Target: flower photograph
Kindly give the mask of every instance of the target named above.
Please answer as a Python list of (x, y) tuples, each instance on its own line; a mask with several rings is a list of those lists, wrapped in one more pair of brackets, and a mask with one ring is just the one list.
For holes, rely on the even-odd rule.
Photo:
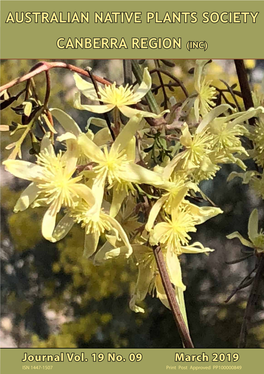
[(1, 310), (0, 347), (61, 348), (264, 348), (264, 342), (264, 221), (264, 83), (264, 60), (170, 60), (2, 60), (0, 89), (1, 123)]

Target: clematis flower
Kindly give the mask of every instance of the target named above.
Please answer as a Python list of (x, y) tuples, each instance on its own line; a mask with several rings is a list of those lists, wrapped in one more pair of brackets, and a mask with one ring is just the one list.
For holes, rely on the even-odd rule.
[(129, 118), (139, 114), (143, 117), (159, 118), (169, 111), (168, 110), (164, 111), (158, 115), (153, 113), (129, 107), (138, 103), (146, 94), (151, 88), (151, 78), (147, 68), (144, 68), (143, 80), (137, 89), (135, 89), (130, 85), (116, 87), (116, 83), (109, 85), (107, 85), (103, 88), (99, 86), (99, 94), (100, 98), (99, 100), (95, 90), (94, 85), (82, 79), (79, 75), (75, 73), (74, 77), (77, 87), (83, 95), (92, 100), (104, 103), (104, 105), (81, 105), (80, 93), (76, 94), (76, 99), (74, 105), (77, 109), (86, 110), (95, 113), (105, 113), (117, 108), (124, 115)]
[(246, 166), (240, 158), (236, 157), (237, 154), (244, 154), (245, 156), (249, 156), (241, 142), (241, 136), (249, 136), (249, 132), (244, 123), (244, 122), (253, 117), (262, 115), (263, 111), (263, 107), (251, 108), (248, 111), (235, 113), (224, 117), (213, 118), (212, 113), (220, 107), (217, 107), (208, 114), (208, 118), (212, 118), (208, 123), (207, 115), (197, 128), (198, 133), (206, 129), (212, 134), (213, 138), (211, 145), (213, 152), (213, 162), (218, 164), (223, 163), (235, 163), (244, 170), (246, 170)]
[(22, 211), (28, 208), (34, 202), (34, 207), (42, 205), (49, 207), (43, 218), (42, 225), (42, 233), (45, 238), (53, 242), (56, 240), (52, 236), (54, 229), (56, 220), (56, 216), (62, 207), (67, 207), (71, 208), (75, 205), (77, 198), (82, 198), (92, 206), (95, 202), (94, 195), (89, 187), (81, 183), (82, 176), (72, 177), (76, 169), (76, 165), (78, 154), (75, 142), (69, 142), (67, 150), (64, 154), (60, 153), (56, 155), (47, 133), (44, 137), (41, 143), (41, 151), (37, 158), (36, 164), (30, 162), (19, 160), (7, 160), (3, 162), (7, 171), (19, 178), (31, 181), (32, 182), (22, 193), (14, 208), (14, 212)]
[(121, 131), (109, 149), (106, 145), (102, 149), (91, 139), (82, 132), (72, 118), (62, 111), (57, 109), (51, 109), (53, 115), (61, 124), (67, 132), (56, 139), (63, 141), (67, 141), (71, 140), (78, 144), (79, 154), (82, 158), (85, 156), (87, 160), (94, 163), (92, 171), (84, 171), (85, 176), (93, 181), (93, 189), (96, 196), (96, 204), (99, 212), (101, 208), (103, 195), (106, 182), (108, 183), (108, 189), (113, 189), (113, 198), (110, 210), (110, 215), (115, 217), (119, 210), (123, 201), (130, 191), (134, 192), (135, 189), (133, 184), (150, 184), (162, 188), (170, 185), (170, 182), (166, 182), (160, 174), (152, 171), (134, 163), (135, 159), (135, 134), (139, 127), (142, 118), (140, 114), (131, 118)]
[(182, 282), (181, 277), (180, 265), (178, 257), (183, 253), (203, 253), (213, 251), (209, 248), (205, 248), (201, 243), (197, 242), (189, 245), (191, 238), (189, 234), (191, 232), (196, 232), (196, 225), (200, 224), (222, 212), (221, 209), (212, 207), (199, 207), (188, 202), (184, 202), (186, 203), (178, 206), (171, 210), (171, 218), (166, 217), (164, 222), (160, 222), (154, 226), (154, 227), (150, 232), (150, 245), (156, 245), (160, 244), (162, 248), (166, 249), (166, 260), (168, 271), (175, 286), (183, 289), (186, 289)]
[(109, 189), (113, 189), (113, 198), (110, 211), (110, 215), (115, 217), (119, 210), (124, 199), (127, 195), (129, 191), (134, 191), (133, 184), (150, 184), (162, 188), (171, 183), (165, 181), (161, 175), (134, 163), (135, 159), (135, 140), (134, 135), (138, 127), (141, 120), (141, 116), (133, 116), (124, 127), (110, 148), (105, 147), (101, 149), (83, 134), (78, 136), (78, 143), (81, 148), (83, 153), (96, 165), (93, 168), (92, 175), (94, 179), (94, 183), (97, 183), (97, 195), (102, 196), (106, 180), (108, 183)]
[[(111, 232), (105, 234), (106, 241), (101, 248), (99, 248), (95, 255), (93, 259), (95, 265), (99, 265), (107, 260), (112, 259), (122, 254), (128, 257), (132, 253), (131, 248), (134, 250), (135, 244), (130, 244), (132, 241), (132, 237), (135, 236), (137, 229), (142, 226), (142, 223), (138, 222), (138, 218), (134, 211), (135, 209), (135, 201), (131, 195), (126, 199), (126, 204), (121, 208), (116, 218), (116, 219), (110, 217), (109, 220), (110, 224), (112, 224)], [(113, 225), (111, 222), (116, 222), (115, 228)], [(120, 233), (120, 227), (122, 231)]]
[(191, 169), (199, 167), (204, 160), (209, 158), (210, 152), (211, 154), (210, 143), (213, 137), (208, 132), (204, 131), (201, 133), (196, 133), (193, 135), (190, 133), (188, 125), (185, 123), (182, 128), (182, 135), (180, 139), (181, 144), (185, 147), (185, 153), (182, 159), (182, 168), (187, 169)]
[[(174, 286), (176, 296), (178, 300), (183, 317), (187, 326), (187, 320), (183, 293), (186, 288), (182, 280), (182, 275), (179, 257), (182, 253), (207, 253), (212, 251), (212, 249), (204, 247), (201, 243), (197, 242), (189, 244), (190, 237), (189, 232), (196, 232), (196, 225), (200, 224), (222, 212), (219, 208), (209, 207), (198, 207), (186, 201), (185, 203), (171, 209), (171, 218), (166, 218), (166, 222), (159, 222), (150, 232), (150, 238), (149, 243), (152, 245), (160, 245), (165, 258), (166, 266), (171, 282)], [(168, 309), (169, 305), (167, 298), (156, 263), (153, 252), (150, 248), (144, 245), (133, 245), (133, 251), (137, 261), (138, 271), (138, 278), (134, 293), (130, 302), (130, 308), (136, 312), (144, 312), (144, 310), (136, 304), (141, 301), (146, 297), (147, 293), (153, 294), (156, 289), (157, 296)]]
[(190, 189), (196, 191), (200, 189), (197, 186), (197, 185), (187, 180), (186, 175), (182, 175), (179, 173), (174, 173), (171, 179), (171, 185), (166, 188), (167, 192), (164, 193), (155, 203), (152, 207), (150, 211), (147, 223), (145, 227), (146, 230), (149, 231), (151, 230), (158, 215), (161, 209), (163, 208), (167, 214), (171, 214), (172, 209), (176, 209), (183, 202), (185, 197), (187, 196)]
[(259, 119), (255, 125), (251, 135), (250, 134), (250, 139), (252, 140), (254, 147), (253, 159), (255, 160), (256, 164), (263, 168), (264, 166), (264, 117), (262, 114)]
[(230, 181), (237, 177), (241, 178), (242, 180), (242, 184), (248, 184), (253, 188), (255, 193), (257, 194), (255, 195), (264, 199), (264, 172), (260, 173), (255, 170), (251, 170), (244, 173), (232, 172), (228, 175), (227, 181)]
[(220, 168), (220, 164), (229, 163), (235, 163), (245, 171), (246, 167), (242, 160), (235, 155), (242, 154), (249, 156), (241, 142), (240, 137), (248, 134), (248, 130), (242, 123), (253, 117), (262, 115), (264, 107), (252, 108), (244, 112), (240, 112), (225, 116), (217, 117), (232, 108), (226, 104), (222, 104), (211, 110), (202, 120), (194, 132), (191, 132), (186, 122), (182, 127), (182, 135), (179, 140), (185, 149), (176, 155), (165, 167), (163, 174), (166, 179), (175, 171), (178, 174), (188, 172), (190, 177), (197, 183), (203, 180), (212, 178)]
[(207, 64), (209, 60), (196, 60), (196, 64), (194, 72), (194, 86), (197, 93), (194, 103), (194, 110), (195, 116), (197, 123), (199, 120), (199, 116), (204, 117), (215, 105), (214, 99), (216, 99), (216, 89), (210, 86), (211, 81), (206, 81), (203, 73), (205, 65)]
[(129, 257), (132, 253), (132, 248), (130, 244), (129, 240), (124, 230), (117, 220), (107, 214), (101, 209), (98, 214), (98, 209), (92, 209), (85, 201), (81, 201), (81, 202), (70, 210), (69, 215), (73, 220), (75, 222), (80, 223), (85, 230), (85, 234), (84, 255), (88, 258), (92, 256), (95, 252), (97, 248), (99, 241), (101, 235), (105, 233), (112, 233), (112, 237), (122, 242), (125, 248), (126, 252), (126, 257)]
[(155, 296), (155, 290), (157, 295), (157, 296), (165, 306), (169, 308), (169, 304), (167, 298), (161, 279), (153, 252), (152, 248), (142, 245), (133, 245), (133, 249), (137, 263), (136, 264), (138, 268), (138, 277), (134, 292), (129, 303), (130, 309), (137, 313), (145, 313), (144, 309), (138, 305), (139, 302), (144, 300), (148, 293), (152, 296)]
[(243, 245), (250, 248), (254, 248), (257, 253), (264, 253), (264, 233), (262, 228), (259, 232), (258, 225), (258, 210), (254, 209), (250, 215), (248, 223), (248, 236), (249, 240), (245, 239), (238, 231), (234, 232), (228, 235), (227, 238), (230, 239), (238, 238)]
[(88, 201), (80, 200), (72, 207), (68, 210), (66, 214), (57, 225), (54, 231), (53, 236), (57, 241), (63, 239), (68, 234), (74, 223), (80, 224), (85, 231), (84, 250), (84, 256), (88, 258), (94, 255), (98, 248), (99, 241), (102, 234), (106, 238), (106, 242), (98, 251), (93, 261), (97, 264), (101, 263), (104, 260), (117, 256), (122, 252), (128, 258), (132, 253), (132, 248), (125, 230), (119, 222), (113, 217), (105, 212), (104, 208), (100, 207), (103, 205), (107, 205), (107, 210), (109, 204), (104, 204), (103, 197), (104, 190), (103, 187), (103, 180), (98, 179), (94, 181), (92, 188), (92, 192), (96, 198), (94, 205), (91, 205)]
[(213, 138), (212, 134), (206, 129), (201, 132), (196, 132), (192, 135), (186, 122), (182, 128), (182, 135), (180, 138), (180, 143), (184, 146), (184, 151), (179, 154), (180, 156), (176, 165), (175, 170), (176, 174), (180, 172), (188, 175), (194, 182), (198, 183), (204, 179), (211, 179), (220, 168), (217, 164), (213, 162), (212, 156), (213, 154), (211, 145)]

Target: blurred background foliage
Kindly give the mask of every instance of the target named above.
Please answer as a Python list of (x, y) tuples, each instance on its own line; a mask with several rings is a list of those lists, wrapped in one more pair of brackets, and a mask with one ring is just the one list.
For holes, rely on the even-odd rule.
[[(59, 243), (53, 244), (42, 239), (40, 228), (43, 208), (25, 210), (16, 215), (12, 211), (15, 203), (27, 183), (7, 175), (1, 168), (1, 329), (0, 342), (2, 347), (58, 347), (62, 348), (121, 347), (162, 348), (182, 347), (171, 313), (155, 298), (147, 297), (144, 303), (146, 314), (136, 314), (130, 310), (128, 305), (131, 293), (136, 282), (137, 270), (134, 259), (117, 259), (97, 268), (82, 256), (84, 235), (80, 227), (76, 225), (67, 237)], [(254, 267), (254, 263), (248, 260), (232, 265), (225, 263), (240, 257), (241, 245), (239, 241), (227, 241), (226, 235), (236, 230), (246, 237), (248, 217), (254, 207), (258, 207), (261, 220), (263, 216), (263, 207), (251, 190), (237, 179), (227, 183), (227, 176), (235, 167), (227, 165), (217, 174), (216, 179), (202, 183), (202, 189), (225, 213), (200, 226), (193, 238), (216, 250), (211, 255), (181, 255), (184, 282), (187, 286), (185, 297), (191, 334), (195, 347), (228, 348), (237, 346), (244, 311), (250, 288), (239, 291), (227, 304), (226, 299), (241, 281)], [(69, 71), (56, 69), (51, 71), (52, 93), (49, 107), (58, 107), (69, 113), (84, 131), (89, 113), (75, 110), (72, 105), (75, 90), (72, 75)], [(91, 66), (95, 74), (123, 84), (123, 61), (65, 60), (72, 64), (83, 67)], [(219, 77), (231, 85), (237, 82), (233, 61), (214, 61), (208, 68), (208, 79), (219, 88), (225, 88)], [(32, 60), (3, 60), (1, 64), (1, 85), (27, 72), (38, 61)], [(264, 347), (264, 325), (263, 300), (261, 300), (253, 317), (247, 347)], [(189, 93), (193, 92), (193, 77), (188, 71), (195, 65), (193, 60), (174, 60), (175, 68), (163, 66), (184, 82)], [(260, 77), (253, 79), (261, 62), (246, 61), (251, 84), (259, 86)], [(10, 107), (1, 112), (1, 124), (8, 125), (17, 117)], [(45, 94), (45, 77), (43, 73), (34, 80), (41, 100)], [(11, 142), (8, 133), (1, 133), (2, 161), (8, 154), (4, 147)], [(182, 91), (177, 86), (173, 91), (167, 90), (168, 96), (174, 96), (178, 102), (184, 99)], [(153, 69), (153, 61), (145, 61), (144, 66), (148, 64)], [(152, 82), (159, 84), (155, 73)], [(159, 104), (162, 100), (160, 91), (157, 98)], [(18, 87), (14, 87), (10, 92), (17, 92)]]

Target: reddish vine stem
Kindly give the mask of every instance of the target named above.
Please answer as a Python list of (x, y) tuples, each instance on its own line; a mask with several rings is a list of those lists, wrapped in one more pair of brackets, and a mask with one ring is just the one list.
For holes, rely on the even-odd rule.
[(51, 89), (50, 76), (49, 71), (45, 71), (46, 79), (46, 90), (44, 102), (44, 109), (47, 109), (48, 107), (48, 103), (50, 95)]
[(245, 312), (241, 329), (238, 348), (245, 348), (246, 346), (246, 342), (248, 331), (248, 326), (251, 320), (251, 317), (254, 311), (254, 308), (257, 302), (260, 293), (260, 289), (261, 281), (263, 280), (264, 270), (264, 257), (263, 254), (260, 258), (256, 273), (248, 300)]
[[(44, 61), (36, 64), (30, 71), (30, 72), (22, 76), (11, 81), (0, 87), (0, 91), (2, 91), (6, 89), (8, 89), (20, 83), (27, 81), (37, 75), (43, 72), (46, 72), (52, 69), (56, 68), (60, 68), (67, 69), (74, 72), (78, 73), (87, 77), (90, 77), (89, 73), (85, 70), (83, 69), (70, 64), (68, 64), (61, 62), (48, 62)], [(111, 83), (107, 80), (98, 76), (94, 75), (93, 76), (96, 81), (105, 85), (110, 85)]]
[(194, 348), (194, 346), (189, 333), (188, 329), (185, 324), (177, 301), (175, 296), (175, 292), (172, 286), (169, 276), (167, 272), (166, 266), (161, 249), (158, 245), (154, 249), (154, 254), (157, 264), (162, 281), (163, 286), (165, 290), (169, 303), (175, 322), (183, 344), (185, 348)]
[[(254, 106), (251, 94), (250, 86), (249, 85), (248, 78), (245, 66), (243, 60), (234, 60), (236, 68), (238, 78), (240, 86), (244, 104), (246, 110)], [(255, 122), (254, 118), (250, 118), (252, 119), (249, 119), (249, 123), (254, 126)]]

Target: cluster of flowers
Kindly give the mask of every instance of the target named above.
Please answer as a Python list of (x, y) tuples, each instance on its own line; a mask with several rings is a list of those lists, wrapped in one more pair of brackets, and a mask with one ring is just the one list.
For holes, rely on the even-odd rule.
[[(229, 175), (228, 180), (229, 181), (237, 177), (241, 178), (243, 184), (249, 184), (254, 191), (255, 195), (264, 199), (264, 170), (263, 172), (264, 164), (264, 115), (262, 111), (257, 113), (255, 126), (247, 126), (248, 131), (247, 136), (252, 144), (252, 149), (248, 150), (248, 158), (255, 160), (255, 170), (248, 170), (243, 173), (233, 172)], [(254, 209), (249, 217), (248, 226), (248, 236), (249, 240), (245, 239), (239, 232), (235, 232), (227, 236), (229, 239), (238, 238), (244, 246), (249, 247), (258, 256), (264, 254), (264, 233), (262, 229), (258, 230), (258, 210)], [(254, 106), (260, 108), (264, 101), (262, 95), (253, 93)]]
[[(120, 122), (112, 124), (116, 134), (114, 141), (106, 122), (97, 118), (88, 120), (102, 128), (94, 134), (88, 127), (87, 133), (83, 133), (73, 119), (60, 109), (51, 109), (50, 112), (66, 131), (55, 140), (66, 145), (66, 150), (56, 153), (48, 131), (41, 141), (41, 148), (35, 163), (13, 159), (9, 159), (3, 162), (7, 171), (18, 177), (31, 182), (21, 195), (14, 208), (15, 212), (22, 211), (30, 207), (46, 206), (47, 209), (42, 222), (42, 234), (48, 241), (55, 242), (65, 237), (75, 223), (80, 224), (84, 230), (84, 253), (98, 265), (121, 254), (128, 257), (133, 253), (136, 258), (138, 267), (138, 278), (135, 290), (129, 306), (136, 312), (144, 312), (138, 303), (143, 300), (148, 292), (153, 293), (156, 288), (156, 294), (165, 305), (169, 307), (167, 299), (153, 253), (153, 246), (160, 246), (165, 258), (168, 274), (182, 308), (182, 296), (185, 289), (182, 279), (179, 257), (182, 253), (207, 253), (213, 250), (198, 242), (192, 243), (190, 233), (196, 232), (198, 225), (223, 212), (220, 208), (209, 206), (199, 206), (193, 203), (195, 195), (203, 193), (198, 186), (201, 181), (213, 178), (223, 163), (235, 163), (245, 171), (246, 167), (242, 159), (250, 156), (241, 143), (241, 136), (247, 136), (254, 144), (253, 157), (263, 169), (264, 110), (261, 106), (242, 112), (232, 113), (232, 108), (226, 104), (215, 106), (214, 102), (216, 91), (206, 80), (204, 72), (207, 61), (196, 61), (194, 77), (196, 91), (182, 104), (192, 113), (196, 123), (188, 123), (188, 115), (179, 130), (178, 141), (167, 142), (171, 157), (165, 155), (159, 164), (153, 162), (144, 151), (144, 144), (151, 145), (151, 126), (144, 118), (160, 118), (168, 115), (166, 110), (158, 115), (135, 107), (151, 88), (152, 82), (146, 67), (141, 84), (136, 88), (113, 84), (99, 88), (99, 92), (95, 92), (94, 86), (75, 74), (74, 78), (79, 91), (75, 101), (76, 108), (96, 113), (104, 113), (114, 110), (116, 119), (118, 111), (130, 120), (124, 125)], [(264, 197), (263, 176), (255, 172), (246, 172), (244, 180), (251, 180), (254, 185), (258, 184)], [(258, 117), (258, 124), (252, 132), (245, 124), (248, 118)], [(81, 105), (81, 94), (94, 101), (100, 101), (102, 105)], [(56, 217), (63, 207), (65, 216), (56, 224)], [(250, 235), (254, 244), (256, 231)], [(250, 221), (257, 220), (255, 212)]]

